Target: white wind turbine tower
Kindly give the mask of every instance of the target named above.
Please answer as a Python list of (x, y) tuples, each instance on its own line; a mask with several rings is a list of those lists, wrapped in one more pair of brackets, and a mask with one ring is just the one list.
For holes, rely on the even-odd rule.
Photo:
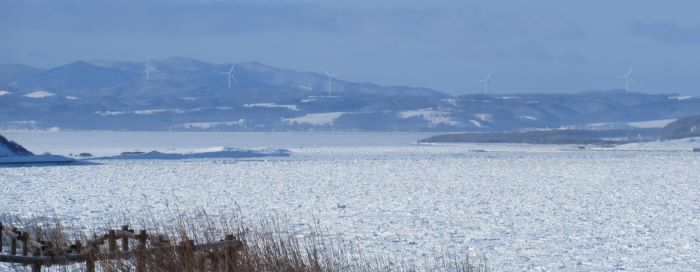
[(631, 81), (634, 85), (635, 84), (637, 83), (631, 77), (634, 66), (635, 65), (631, 65), (629, 68), (627, 73), (617, 77), (620, 78), (625, 78), (626, 82), (626, 93), (629, 94), (630, 88), (630, 83)]
[(491, 84), (490, 78), (492, 74), (492, 72), (489, 72), (487, 76), (485, 78), (478, 80), (475, 81), (478, 82), (484, 82), (484, 94), (488, 93), (488, 89), (490, 84)]
[(144, 72), (146, 81), (147, 80), (149, 80), (150, 72), (154, 72), (157, 71), (151, 64), (150, 59), (148, 59), (146, 65)]
[(228, 87), (230, 90), (231, 86), (231, 79), (233, 79), (236, 84), (238, 84), (237, 80), (233, 74), (233, 70), (236, 64), (234, 62), (231, 67), (229, 71), (227, 72), (221, 72), (228, 75), (227, 77), (228, 79)]
[(330, 98), (331, 94), (331, 84), (332, 78), (340, 74), (341, 73), (330, 73), (325, 69), (322, 66), (321, 69), (328, 77), (328, 95)]

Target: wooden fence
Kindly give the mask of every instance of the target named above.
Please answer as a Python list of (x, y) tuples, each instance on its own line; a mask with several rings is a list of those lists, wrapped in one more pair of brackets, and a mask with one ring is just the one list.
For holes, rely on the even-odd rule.
[[(137, 235), (129, 226), (124, 226), (119, 230), (110, 230), (105, 234), (84, 242), (77, 240), (66, 247), (52, 244), (52, 242), (32, 239), (27, 231), (22, 231), (14, 227), (9, 229), (0, 223), (0, 262), (11, 263), (31, 266), (33, 272), (40, 272), (42, 266), (65, 265), (84, 263), (87, 272), (95, 272), (95, 263), (113, 260), (126, 260), (135, 259), (135, 271), (140, 272), (148, 271), (149, 261), (155, 258), (162, 258), (171, 254), (178, 257), (183, 266), (187, 268), (187, 263), (202, 262), (208, 263), (207, 267), (214, 271), (234, 272), (236, 265), (237, 251), (243, 247), (243, 243), (232, 235), (225, 235), (223, 239), (217, 242), (195, 244), (193, 240), (186, 239), (177, 244), (171, 243), (165, 236), (159, 235), (150, 236), (146, 230), (140, 230)], [(9, 250), (3, 249), (4, 239), (9, 239)], [(135, 241), (136, 248), (130, 248), (130, 240)]]

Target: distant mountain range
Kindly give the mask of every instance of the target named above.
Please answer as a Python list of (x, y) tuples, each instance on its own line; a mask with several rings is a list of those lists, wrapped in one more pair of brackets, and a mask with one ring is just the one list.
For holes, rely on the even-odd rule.
[(234, 68), (232, 86), (228, 87), (227, 72), (232, 64), (212, 64), (193, 59), (179, 57), (152, 61), (149, 81), (144, 77), (146, 62), (107, 61), (75, 62), (49, 69), (41, 69), (19, 64), (0, 64), (0, 129), (47, 129), (52, 128), (84, 130), (273, 131), (497, 131), (555, 127), (596, 128), (626, 128), (640, 126), (640, 121), (665, 120), (700, 114), (700, 98), (668, 94), (626, 94), (621, 90), (588, 92), (572, 94), (474, 94), (453, 96), (431, 89), (333, 80), (328, 95), (328, 78), (322, 74), (281, 69), (254, 62), (237, 63)]

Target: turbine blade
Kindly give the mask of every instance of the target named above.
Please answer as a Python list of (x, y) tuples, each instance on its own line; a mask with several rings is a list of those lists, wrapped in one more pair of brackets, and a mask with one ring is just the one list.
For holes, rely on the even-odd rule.
[(322, 67), (320, 67), (323, 72), (327, 75), (330, 76), (330, 74), (325, 68), (321, 66)]
[(632, 71), (633, 71), (634, 65), (631, 65), (628, 70), (628, 71), (627, 75), (631, 75)]

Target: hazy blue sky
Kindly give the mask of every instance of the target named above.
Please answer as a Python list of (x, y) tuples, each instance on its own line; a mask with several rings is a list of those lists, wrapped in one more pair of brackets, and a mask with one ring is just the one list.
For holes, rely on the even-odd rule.
[(628, 65), (637, 64), (633, 75), (638, 83), (633, 89), (648, 92), (672, 92), (700, 95), (700, 0), (657, 1), (609, 0), (588, 1), (568, 0), (493, 1), (337, 0), (278, 1), (154, 0), (63, 1), (45, 0), (0, 0), (0, 63), (13, 62), (49, 67), (77, 60), (111, 59), (124, 60), (186, 56), (213, 62), (257, 61), (279, 67), (297, 70), (318, 71), (320, 66), (342, 73), (341, 79), (397, 85), (424, 86), (455, 94), (477, 92), (483, 87), (475, 81), (493, 70), (493, 92), (566, 92), (618, 88), (624, 88), (624, 80), (615, 77), (626, 72)]

